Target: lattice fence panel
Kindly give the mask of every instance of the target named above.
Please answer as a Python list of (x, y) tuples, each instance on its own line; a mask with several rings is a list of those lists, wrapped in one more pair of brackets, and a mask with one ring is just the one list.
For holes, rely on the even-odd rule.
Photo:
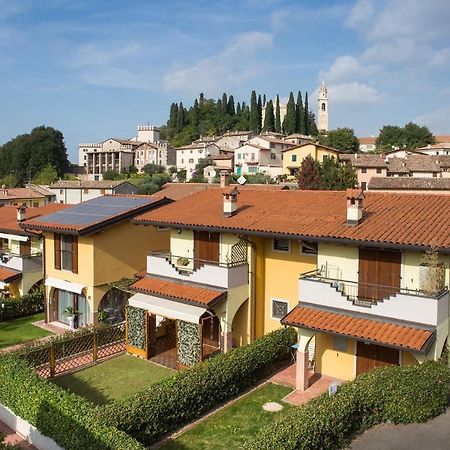
[(126, 351), (125, 332), (125, 323), (121, 323), (104, 329), (100, 328), (96, 331), (97, 335), (97, 358), (99, 359), (103, 358), (122, 352)]
[(47, 347), (39, 348), (32, 350), (30, 350), (20, 356), (25, 359), (29, 365), (35, 369), (38, 375), (44, 378), (47, 378), (51, 376), (51, 365), (50, 367), (51, 355), (50, 346)]
[(57, 374), (78, 368), (79, 367), (93, 362), (93, 333), (88, 333), (90, 334), (75, 337), (66, 341), (54, 342), (56, 362), (55, 369), (55, 374)]

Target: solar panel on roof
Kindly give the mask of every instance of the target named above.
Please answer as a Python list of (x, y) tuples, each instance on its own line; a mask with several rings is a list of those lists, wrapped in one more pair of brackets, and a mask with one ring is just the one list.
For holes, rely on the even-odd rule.
[(152, 203), (155, 200), (147, 198), (103, 196), (73, 206), (73, 207), (45, 216), (40, 217), (39, 222), (51, 224), (69, 225), (81, 225), (88, 226), (116, 216), (141, 206)]

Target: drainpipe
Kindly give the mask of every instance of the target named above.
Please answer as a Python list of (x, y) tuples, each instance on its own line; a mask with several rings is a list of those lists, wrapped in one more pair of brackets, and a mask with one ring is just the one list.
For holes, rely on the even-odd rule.
[(42, 262), (43, 268), (44, 298), (44, 322), (47, 324), (49, 321), (48, 303), (47, 294), (45, 287), (46, 271), (46, 262), (45, 241), (45, 237), (43, 233), (41, 234), (42, 238)]

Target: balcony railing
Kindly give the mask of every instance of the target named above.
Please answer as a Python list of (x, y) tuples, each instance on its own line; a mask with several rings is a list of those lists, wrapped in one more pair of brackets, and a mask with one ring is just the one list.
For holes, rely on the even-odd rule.
[(447, 287), (437, 292), (432, 292), (421, 289), (413, 289), (358, 282), (344, 280), (323, 276), (319, 270), (313, 271), (301, 274), (300, 279), (310, 280), (329, 284), (333, 288), (355, 304), (359, 306), (371, 306), (398, 294), (428, 298), (438, 298), (448, 291)]
[(42, 267), (42, 255), (40, 252), (27, 255), (21, 255), (13, 253), (7, 250), (2, 249), (0, 252), (0, 266), (19, 271), (23, 272), (40, 270)]
[(229, 260), (223, 261), (217, 261), (205, 260), (197, 258), (186, 257), (173, 254), (174, 253), (168, 252), (155, 251), (150, 253), (151, 256), (159, 257), (164, 258), (170, 262), (176, 269), (181, 271), (186, 270), (193, 271), (197, 270), (206, 265), (210, 265), (227, 268), (239, 266), (247, 263), (247, 256), (245, 253), (245, 257), (240, 257), (241, 255), (234, 257), (230, 257)]

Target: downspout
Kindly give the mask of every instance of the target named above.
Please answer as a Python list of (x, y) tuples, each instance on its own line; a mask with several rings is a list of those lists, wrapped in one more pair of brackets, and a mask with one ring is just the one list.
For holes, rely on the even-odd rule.
[(45, 287), (46, 273), (46, 260), (45, 241), (45, 237), (43, 233), (42, 234), (42, 258), (43, 270), (44, 292), (44, 320), (46, 324), (49, 323), (48, 305), (48, 301), (47, 294)]

